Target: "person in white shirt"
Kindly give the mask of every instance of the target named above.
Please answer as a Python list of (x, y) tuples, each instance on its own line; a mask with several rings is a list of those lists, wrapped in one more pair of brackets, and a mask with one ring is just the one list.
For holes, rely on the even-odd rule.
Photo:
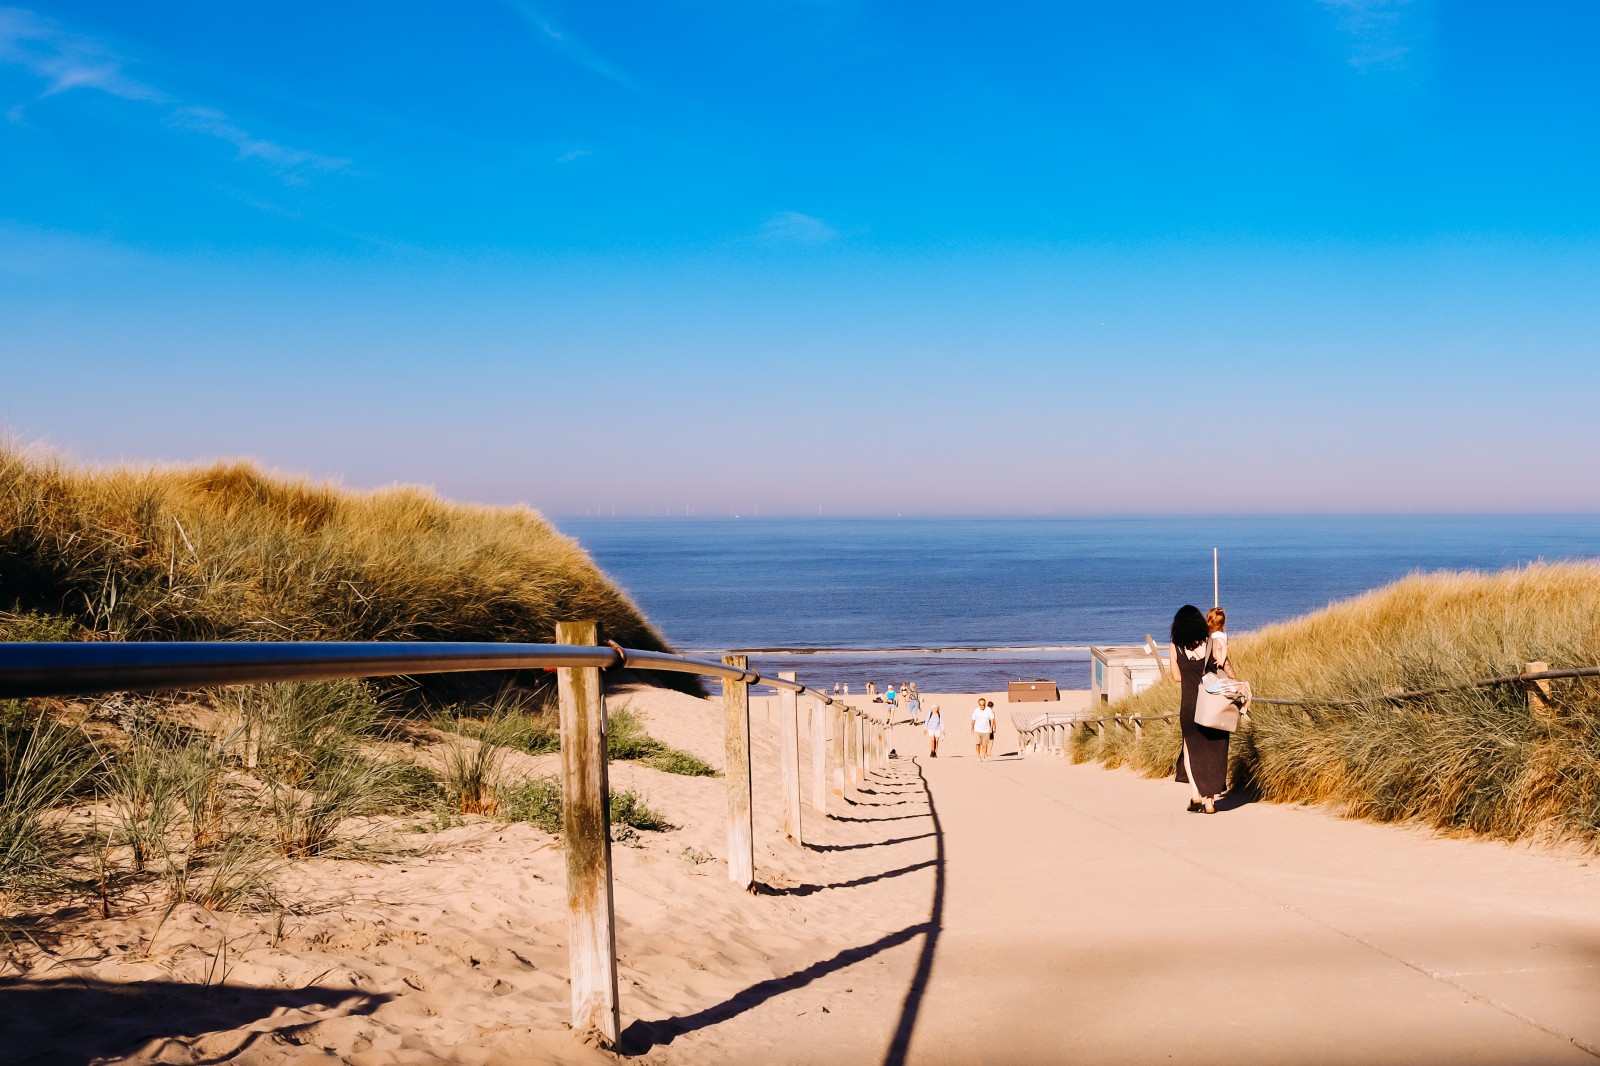
[(991, 703), (981, 698), (972, 714), (973, 729), (975, 737), (977, 755), (980, 761), (986, 761), (992, 743), (994, 724), (994, 714)]
[(937, 757), (938, 744), (943, 735), (943, 725), (939, 707), (935, 705), (928, 716), (924, 727), (930, 743), (930, 757)]

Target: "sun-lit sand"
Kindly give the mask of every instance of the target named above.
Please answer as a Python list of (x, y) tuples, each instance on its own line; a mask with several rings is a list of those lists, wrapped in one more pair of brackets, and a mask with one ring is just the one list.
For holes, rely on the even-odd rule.
[[(895, 758), (853, 800), (830, 794), (828, 820), (806, 808), (803, 848), (782, 840), (774, 699), (753, 700), (757, 892), (733, 887), (724, 866), (726, 780), (676, 777), (624, 763), (612, 767), (616, 788), (637, 788), (679, 828), (615, 847), (617, 936), (625, 1049), (631, 1060), (649, 1063), (921, 1063), (1103, 1061), (1245, 1062), (1367, 1061), (1590, 1062), (1600, 1043), (1596, 1017), (1599, 867), (1587, 857), (1348, 820), (1302, 805), (1245, 804), (1213, 818), (1185, 814), (1181, 786), (1044, 755), (1018, 758), (1010, 711), (1082, 707), (1088, 694), (1072, 693), (1060, 704), (1000, 705), (994, 761), (976, 762), (967, 718), (977, 695), (929, 695), (945, 712), (950, 738), (932, 761), (919, 729), (898, 727)], [(298, 866), (284, 888), (296, 910), (280, 919), (146, 905), (108, 922), (77, 909), (24, 932), (37, 941), (28, 974), (0, 985), (0, 1059), (25, 1063), (597, 1063), (617, 1060), (569, 1031), (563, 855), (558, 840), (527, 825), (477, 821), (405, 841), (415, 852), (380, 863), (317, 860)], [(640, 687), (613, 696), (642, 714), (654, 735), (720, 765), (724, 716), (719, 702)], [(1226, 975), (1227, 1012), (1194, 982), (1199, 964)], [(555, 757), (518, 758), (511, 774), (550, 772)]]
[[(559, 840), (528, 825), (469, 818), (467, 825), (399, 838), (404, 857), (368, 863), (316, 859), (293, 868), (284, 885), (295, 912), (285, 917), (219, 914), (186, 904), (167, 915), (158, 899), (107, 922), (74, 910), (43, 931), (26, 980), (4, 991), (8, 1007), (0, 1032), (46, 1062), (124, 1055), (134, 1062), (286, 1061), (413, 1062), (603, 1061), (606, 1055), (577, 1041), (569, 1030), (563, 856)], [(928, 916), (930, 878), (885, 872), (895, 841), (929, 835), (925, 819), (889, 807), (914, 790), (909, 765), (857, 805), (831, 794), (831, 820), (805, 809), (805, 849), (783, 840), (773, 699), (752, 699), (758, 894), (738, 890), (726, 876), (725, 779), (674, 776), (624, 762), (612, 764), (612, 787), (637, 789), (678, 828), (614, 847), (622, 1012), (628, 1043), (655, 1061), (741, 1060), (753, 1039), (799, 1050), (823, 1026), (833, 1047), (855, 1027), (875, 1041), (910, 979), (916, 945), (908, 943), (862, 963), (798, 978), (847, 949), (905, 932)], [(651, 734), (722, 767), (724, 718), (720, 702), (640, 686), (610, 695), (610, 703), (643, 713)], [(974, 695), (929, 697), (946, 708), (948, 757), (967, 752)], [(555, 772), (558, 757), (511, 755), (505, 770), (510, 778)], [(766, 1009), (759, 1035), (734, 1022), (741, 1014), (781, 996), (783, 1024), (775, 1029)], [(895, 740), (904, 755), (925, 750), (921, 730), (901, 724)], [(998, 750), (1011, 750), (1003, 702)], [(809, 767), (809, 736), (802, 733), (802, 765)]]

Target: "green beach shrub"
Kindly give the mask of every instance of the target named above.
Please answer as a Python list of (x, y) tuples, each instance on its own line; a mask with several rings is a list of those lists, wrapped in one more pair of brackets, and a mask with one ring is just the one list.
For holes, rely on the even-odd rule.
[(608, 714), (607, 749), (608, 758), (615, 760), (635, 760), (660, 771), (688, 776), (719, 776), (719, 772), (693, 754), (671, 747), (647, 733), (641, 718), (624, 703)]
[[(558, 834), (562, 829), (562, 794), (559, 780), (553, 774), (529, 779), (502, 789), (500, 815), (510, 821), (526, 821), (549, 833)], [(609, 808), (613, 838), (626, 837), (625, 830), (658, 832), (673, 829), (672, 825), (634, 790), (624, 790), (611, 793)]]

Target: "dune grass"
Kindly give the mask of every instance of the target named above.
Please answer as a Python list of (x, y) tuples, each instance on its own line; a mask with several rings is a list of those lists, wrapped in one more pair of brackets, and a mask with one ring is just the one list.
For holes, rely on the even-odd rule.
[[(1325, 803), (1351, 815), (1389, 821), (1411, 821), (1508, 840), (1558, 838), (1600, 849), (1600, 681), (1552, 681), (1553, 722), (1531, 712), (1522, 686), (1511, 685), (1408, 701), (1371, 700), (1355, 706), (1272, 707), (1258, 703), (1232, 745), (1230, 781), (1271, 801)], [(1236, 669), (1261, 696), (1342, 700), (1467, 682), (1477, 678), (1516, 673), (1529, 661), (1548, 661), (1554, 668), (1600, 665), (1600, 563), (1538, 564), (1499, 573), (1441, 573), (1417, 575), (1298, 619), (1274, 625), (1229, 642)], [(1153, 776), (1171, 774), (1180, 745), (1177, 725), (1146, 721), (1140, 739), (1127, 730), (1075, 731), (1075, 758), (1131, 766)], [(1126, 714), (1177, 714), (1178, 686), (1165, 681), (1111, 709)]]
[[(0, 443), (0, 610), (0, 639), (235, 640), (552, 641), (558, 619), (595, 619), (604, 638), (632, 647), (666, 651), (665, 643), (625, 594), (606, 578), (582, 549), (529, 508), (472, 506), (448, 502), (424, 488), (403, 485), (366, 493), (276, 476), (243, 462), (194, 467), (74, 469), (43, 453)], [(653, 683), (699, 692), (697, 678), (650, 674)]]
[[(437, 727), (498, 746), (536, 755), (561, 750), (556, 710), (548, 706), (535, 706), (516, 692), (501, 692), (481, 717), (468, 714), (460, 707), (451, 707), (433, 717)], [(637, 761), (660, 771), (686, 776), (720, 776), (720, 772), (693, 754), (670, 746), (647, 733), (643, 720), (624, 702), (608, 712), (607, 755), (610, 760)], [(472, 749), (462, 748), (465, 757), (481, 761), (489, 757)]]
[(62, 806), (79, 790), (95, 768), (93, 753), (82, 732), (60, 724), (48, 716), (29, 712), (22, 704), (9, 701), (0, 704), (0, 899), (24, 897), (59, 884), (62, 857), (70, 845), (61, 828)]
[(646, 732), (642, 720), (625, 703), (608, 714), (607, 751), (608, 757), (613, 760), (635, 760), (660, 771), (687, 776), (719, 776), (720, 772), (693, 754), (669, 746)]
[[(528, 779), (502, 788), (500, 816), (512, 821), (526, 821), (549, 833), (561, 833), (563, 808), (560, 781), (553, 775)], [(633, 790), (612, 791), (609, 808), (613, 839), (630, 840), (637, 831), (663, 831), (673, 828), (660, 813), (649, 806), (640, 794)]]
[[(277, 906), (275, 876), (290, 862), (318, 856), (375, 857), (386, 847), (374, 836), (408, 813), (500, 815), (500, 760), (508, 748), (536, 753), (558, 749), (548, 673), (530, 672), (403, 681), (295, 683), (218, 689), (172, 697), (111, 697), (73, 706), (58, 700), (0, 705), (0, 898), (6, 905), (97, 896), (103, 913), (135, 886), (165, 885), (169, 899), (218, 907)], [(529, 509), (462, 506), (412, 486), (363, 493), (270, 475), (242, 462), (199, 467), (72, 469), (47, 454), (0, 443), (0, 641), (127, 640), (328, 640), (551, 641), (558, 619), (593, 618), (604, 637), (635, 648), (670, 650), (637, 609), (578, 546)], [(450, 706), (457, 731), (478, 740), (446, 751), (443, 778), (395, 752), (406, 713)], [(636, 729), (623, 733), (634, 757), (673, 763), (686, 772), (708, 772)], [(664, 823), (632, 793), (617, 796), (619, 826), (630, 832)], [(699, 693), (695, 677), (646, 674), (655, 683)]]

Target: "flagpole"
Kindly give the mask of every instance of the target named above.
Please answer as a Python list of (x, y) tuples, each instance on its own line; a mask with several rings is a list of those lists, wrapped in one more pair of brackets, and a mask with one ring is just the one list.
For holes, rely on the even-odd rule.
[(1213, 553), (1213, 575), (1214, 597), (1214, 606), (1220, 606), (1220, 588), (1218, 576), (1218, 550), (1214, 546)]

